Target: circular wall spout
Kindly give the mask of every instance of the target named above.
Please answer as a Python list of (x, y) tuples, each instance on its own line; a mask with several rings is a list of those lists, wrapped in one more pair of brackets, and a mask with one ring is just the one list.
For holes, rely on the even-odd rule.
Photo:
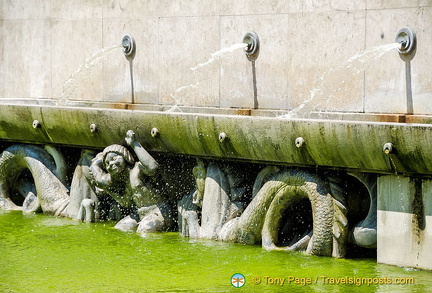
[(97, 125), (95, 123), (91, 123), (90, 126), (90, 132), (92, 133), (96, 133), (98, 130)]
[(388, 155), (389, 154), (393, 152), (394, 148), (393, 144), (389, 142), (388, 142), (384, 144), (383, 147), (383, 152)]
[(128, 34), (123, 37), (122, 42), (123, 52), (126, 57), (128, 60), (132, 60), (133, 59), (135, 55), (135, 51), (136, 47), (134, 38), (130, 35)]
[(244, 51), (249, 61), (255, 61), (258, 57), (260, 44), (258, 36), (255, 31), (250, 31), (245, 34), (245, 35), (242, 42), (248, 45), (244, 48)]
[(401, 29), (396, 33), (395, 42), (400, 44), (398, 48), (398, 51), (402, 59), (405, 60), (405, 59), (410, 60), (414, 57), (416, 49), (416, 36), (415, 32), (411, 29), (407, 27)]
[(222, 142), (227, 138), (227, 136), (225, 132), (221, 132), (219, 135), (219, 141)]
[(295, 146), (298, 148), (302, 147), (304, 143), (304, 141), (303, 137), (299, 137), (297, 138), (296, 138), (295, 142)]
[(151, 136), (153, 137), (157, 137), (159, 134), (159, 130), (158, 129), (154, 127), (154, 128), (151, 129)]
[(32, 124), (33, 128), (36, 129), (41, 127), (41, 124), (39, 120), (34, 120)]

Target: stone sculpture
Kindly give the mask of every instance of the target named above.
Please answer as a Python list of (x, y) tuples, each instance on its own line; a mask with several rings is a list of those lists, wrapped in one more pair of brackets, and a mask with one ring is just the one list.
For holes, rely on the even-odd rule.
[[(45, 214), (62, 215), (69, 203), (68, 189), (64, 185), (65, 180), (64, 175), (64, 160), (60, 159), (61, 155), (52, 148), (48, 149), (55, 155), (51, 156), (48, 151), (38, 146), (18, 144), (9, 147), (3, 151), (0, 157), (0, 207), (7, 210), (22, 210), (25, 212), (32, 212), (42, 210)], [(23, 197), (15, 199), (16, 202), (22, 202), (22, 206), (18, 205), (12, 198), (17, 191)], [(32, 181), (26, 180), (24, 174), (27, 169), (33, 177)]]
[[(263, 185), (241, 216), (227, 223), (223, 228), (219, 236), (221, 240), (226, 241), (238, 242), (246, 244), (252, 244), (261, 242), (263, 247), (268, 250), (305, 250), (309, 254), (325, 256), (343, 257), (345, 253), (345, 246), (348, 233), (348, 225), (346, 216), (347, 210), (343, 203), (333, 196), (330, 184), (318, 176), (301, 171), (281, 170), (273, 175)], [(312, 229), (304, 231), (303, 235), (286, 246), (278, 246), (278, 233), (282, 225), (288, 223), (281, 223), (283, 212), (289, 207), (297, 203), (304, 198), (309, 200), (312, 208)]]
[[(158, 186), (158, 163), (135, 139), (135, 134), (130, 129), (126, 135), (125, 141), (132, 149), (133, 153), (123, 146), (119, 145), (110, 145), (97, 155), (94, 151), (83, 150), (80, 161), (75, 169), (69, 194), (65, 177), (65, 163), (60, 153), (52, 147), (43, 148), (38, 146), (26, 145), (14, 145), (4, 150), (0, 157), (0, 208), (8, 210), (22, 210), (26, 212), (34, 212), (41, 211), (48, 214), (73, 218), (89, 222), (106, 218), (113, 219), (120, 219), (120, 215), (124, 217), (116, 226), (117, 229), (130, 231), (135, 230), (141, 233), (167, 230), (172, 224), (169, 206), (164, 199)], [(12, 198), (17, 192), (21, 195), (22, 199)], [(27, 169), (31, 174), (25, 177)], [(136, 162), (134, 156), (138, 158)]]
[(107, 147), (101, 152), (96, 155), (90, 166), (90, 182), (93, 186), (98, 197), (99, 198), (108, 196), (114, 199), (122, 210), (122, 214), (129, 214), (116, 225), (117, 230), (131, 231), (136, 230), (141, 233), (160, 231), (167, 229), (170, 225), (170, 211), (168, 206), (164, 202), (161, 192), (157, 186), (157, 176), (158, 164), (154, 158), (149, 154), (135, 138), (134, 132), (129, 130), (126, 135), (125, 141), (131, 148), (138, 159), (136, 162), (131, 152), (126, 147), (119, 145), (111, 145)]
[[(343, 195), (336, 183), (305, 172), (288, 170), (280, 170), (276, 167), (267, 167), (258, 175), (253, 188), (253, 198), (244, 210), (239, 208), (233, 210), (233, 206), (237, 206), (227, 192), (230, 190), (226, 181), (220, 171), (212, 165), (207, 168), (207, 172), (202, 171), (203, 165), (199, 163), (194, 172), (197, 182), (196, 191), (184, 197), (178, 204), (180, 228), (182, 235), (191, 237), (210, 238), (246, 244), (262, 243), (263, 247), (269, 250), (305, 250), (309, 254), (326, 256), (343, 257), (345, 253), (345, 248), (348, 232), (347, 210), (343, 201)], [(289, 223), (282, 223), (283, 215), (289, 207), (297, 204), (304, 199), (310, 201), (312, 217), (312, 226), (301, 234), (291, 238), (291, 243), (279, 247), (278, 235), (283, 225), (286, 233), (290, 233), (293, 226)], [(201, 212), (201, 225), (198, 223)], [(204, 185), (202, 179), (206, 176)], [(202, 201), (202, 207), (198, 204)]]
[(74, 171), (70, 189), (70, 202), (64, 213), (65, 216), (87, 222), (93, 222), (101, 219), (101, 209), (99, 205), (99, 200), (90, 182), (91, 179), (89, 170), (92, 159), (96, 156), (96, 152), (92, 150), (81, 150), (81, 156)]
[[(252, 244), (261, 243), (266, 250), (304, 250), (309, 254), (326, 256), (343, 257), (348, 236), (348, 224), (344, 190), (338, 180), (328, 175), (324, 177), (307, 172), (270, 166), (261, 170), (252, 186), (245, 183), (244, 178), (251, 175), (234, 169), (231, 165), (212, 162), (206, 164), (199, 158), (192, 171), (195, 181), (195, 189), (178, 202), (179, 228), (183, 236)], [(135, 138), (133, 131), (129, 130), (126, 134), (125, 140), (131, 151), (127, 147), (115, 144), (108, 146), (100, 153), (84, 149), (75, 170), (69, 192), (66, 177), (66, 164), (60, 152), (50, 146), (14, 145), (4, 150), (0, 157), (0, 208), (28, 212), (41, 211), (48, 214), (68, 217), (90, 222), (107, 218), (119, 220), (115, 228), (124, 231), (151, 232), (167, 230), (173, 224), (168, 199), (164, 197), (160, 187), (159, 166), (157, 162)], [(375, 178), (371, 176), (352, 174), (366, 185), (371, 195), (371, 207), (365, 220), (355, 226), (350, 236), (353, 243), (365, 247), (376, 247), (376, 191)], [(295, 217), (300, 218), (304, 225), (299, 224)], [(17, 201), (16, 193), (21, 194)]]
[(355, 173), (351, 173), (352, 176), (356, 178), (364, 184), (367, 189), (369, 193), (370, 199), (370, 204), (368, 213), (365, 219), (354, 225), (354, 226), (350, 232), (349, 238), (350, 242), (358, 246), (368, 248), (377, 248), (377, 174)]
[(196, 189), (184, 197), (178, 202), (179, 228), (183, 236), (194, 238), (218, 239), (220, 231), (225, 223), (236, 217), (244, 210), (245, 204), (245, 188), (241, 186), (242, 179), (239, 173), (226, 166), (220, 166), (214, 163), (210, 163), (206, 168), (202, 161), (198, 159), (197, 164), (193, 169), (193, 174), (196, 181)]

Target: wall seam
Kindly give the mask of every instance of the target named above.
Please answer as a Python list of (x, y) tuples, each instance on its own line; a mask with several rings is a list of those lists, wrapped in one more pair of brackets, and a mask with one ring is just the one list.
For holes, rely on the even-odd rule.
[[(362, 112), (365, 113), (366, 111), (366, 72), (366, 68), (363, 72), (363, 81), (362, 106)], [(363, 49), (364, 51), (366, 50), (367, 34), (367, 14), (368, 16), (367, 2), (366, 5), (364, 17), (364, 45)]]
[[(102, 65), (101, 81), (102, 85), (102, 91), (101, 95), (103, 95), (98, 99), (101, 100), (105, 100), (105, 97), (108, 96), (106, 92), (105, 84), (105, 80), (104, 75), (106, 63), (103, 60)], [(104, 8), (102, 2), (104, 0), (100, 0), (101, 8), (101, 37), (102, 47), (103, 49), (105, 45), (104, 38)]]

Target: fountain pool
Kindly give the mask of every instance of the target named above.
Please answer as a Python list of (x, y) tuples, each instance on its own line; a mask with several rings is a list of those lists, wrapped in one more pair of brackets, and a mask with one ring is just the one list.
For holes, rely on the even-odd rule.
[[(311, 256), (296, 252), (268, 252), (257, 246), (224, 243), (207, 240), (195, 240), (181, 237), (178, 233), (147, 234), (144, 238), (134, 233), (124, 233), (113, 229), (114, 222), (84, 224), (66, 218), (57, 218), (36, 214), (24, 215), (19, 212), (8, 212), (0, 211), (0, 230), (1, 248), (0, 273), (2, 277), (0, 283), (0, 292), (82, 292), (199, 292), (230, 292), (236, 290), (231, 284), (231, 277), (238, 272), (246, 277), (245, 289), (250, 292), (304, 291), (303, 285), (292, 282), (288, 285), (288, 277), (303, 278), (311, 278), (314, 284), (306, 285), (311, 290), (322, 292), (332, 292), (336, 289), (342, 292), (395, 292), (423, 292), (432, 285), (429, 272), (377, 264), (375, 259), (370, 258), (356, 259), (340, 259)], [(396, 285), (331, 285), (331, 279), (368, 278), (379, 280), (389, 279), (407, 282), (414, 280), (414, 284)], [(284, 286), (277, 285), (275, 278), (285, 278)], [(256, 284), (259, 276), (261, 283)]]

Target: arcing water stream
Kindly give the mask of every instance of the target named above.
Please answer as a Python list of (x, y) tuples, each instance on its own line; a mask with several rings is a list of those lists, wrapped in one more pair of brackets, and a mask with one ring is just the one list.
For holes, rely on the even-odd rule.
[(243, 49), (248, 45), (245, 43), (238, 43), (232, 45), (228, 47), (223, 48), (213, 53), (211, 53), (211, 57), (205, 62), (197, 65), (191, 68), (192, 71), (196, 71), (209, 65), (220, 58), (222, 56), (227, 53), (230, 53), (236, 51), (234, 50)]
[(64, 105), (66, 101), (72, 97), (76, 89), (82, 86), (96, 65), (101, 61), (108, 57), (110, 53), (120, 49), (123, 46), (119, 45), (114, 45), (116, 46), (107, 47), (99, 50), (85, 60), (69, 78), (64, 83), (62, 87), (62, 92), (57, 101), (57, 105)]
[(166, 112), (180, 111), (179, 105), (180, 105), (182, 100), (185, 96), (179, 96), (179, 94), (183, 94), (189, 90), (199, 88), (200, 82), (198, 78), (198, 74), (200, 70), (204, 69), (209, 66), (216, 61), (220, 59), (220, 57), (226, 54), (231, 53), (239, 49), (244, 49), (247, 45), (246, 43), (238, 43), (232, 45), (228, 47), (223, 48), (211, 54), (211, 56), (206, 62), (200, 63), (195, 66), (190, 68), (194, 75), (196, 81), (188, 85), (184, 85), (179, 87), (169, 96), (175, 101), (175, 105)]
[[(298, 106), (285, 115), (279, 116), (282, 118), (290, 118), (301, 117), (311, 112), (316, 106), (309, 106), (310, 101), (322, 102), (323, 99), (326, 99), (327, 103), (331, 100), (333, 94), (344, 87), (344, 83), (346, 83), (347, 76), (358, 78), (360, 73), (372, 65), (377, 60), (387, 53), (393, 51), (399, 47), (400, 43), (385, 44), (387, 45), (377, 46), (354, 55), (346, 61), (335, 67), (331, 68), (322, 74), (316, 81), (316, 85), (310, 92), (310, 96)], [(339, 82), (339, 87), (332, 88), (328, 88), (328, 82), (334, 75), (343, 75), (346, 77)], [(339, 78), (334, 78), (339, 81)]]

